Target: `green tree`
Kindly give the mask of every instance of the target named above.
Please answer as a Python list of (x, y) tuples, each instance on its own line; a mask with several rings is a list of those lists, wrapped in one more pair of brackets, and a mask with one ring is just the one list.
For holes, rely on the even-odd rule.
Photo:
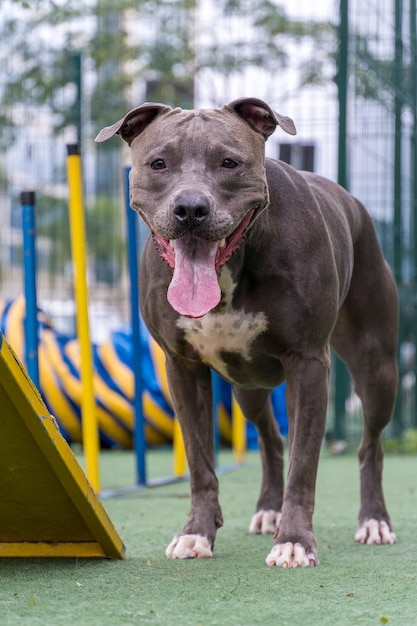
[[(79, 0), (59, 4), (52, 0), (27, 1), (23, 0), (5, 0), (15, 11), (0, 10), (0, 18), (4, 45), (14, 52), (8, 63), (1, 94), (2, 113), (9, 127), (13, 124), (11, 107), (19, 103), (37, 107), (47, 106), (54, 116), (55, 131), (59, 133), (67, 127), (79, 124), (81, 114), (77, 105), (80, 99), (93, 118), (92, 132), (112, 122), (126, 111), (129, 89), (141, 78), (148, 82), (151, 92), (175, 106), (182, 101), (190, 105), (194, 77), (201, 69), (209, 67), (226, 76), (252, 65), (274, 71), (288, 63), (287, 41), (312, 40), (316, 45), (314, 59), (303, 60), (299, 84), (316, 83), (323, 79), (323, 65), (336, 48), (334, 27), (321, 22), (307, 22), (289, 19), (282, 7), (271, 0), (220, 0), (215, 6), (219, 15), (226, 20), (232, 16), (245, 20), (245, 27), (237, 40), (226, 42), (216, 37), (217, 30), (212, 28), (204, 44), (196, 49), (195, 14), (197, 0), (96, 0), (89, 3)], [(90, 93), (80, 93), (80, 54), (82, 59), (82, 72), (88, 74)], [(133, 34), (128, 35), (128, 24), (138, 16), (142, 17)], [(256, 33), (256, 47), (247, 41), (247, 28)], [(147, 32), (147, 25), (151, 25), (151, 32)]]
[[(297, 71), (299, 87), (321, 83), (329, 79), (326, 68), (335, 58), (337, 47), (337, 34), (335, 26), (327, 22), (318, 21), (298, 20), (290, 18), (284, 8), (272, 0), (222, 0), (222, 15), (239, 17), (244, 27), (239, 30), (239, 36), (227, 45), (219, 38), (216, 29), (212, 33), (212, 42), (202, 53), (201, 64), (206, 67), (214, 67), (224, 73), (239, 72), (246, 67), (260, 67), (273, 74), (292, 63), (292, 67)], [(314, 43), (314, 55), (306, 56), (300, 53), (298, 67), (290, 57), (291, 53), (288, 43), (300, 43), (309, 42)], [(253, 35), (248, 40), (248, 29)]]
[(126, 105), (125, 90), (129, 83), (127, 75), (118, 70), (118, 65), (129, 59), (135, 58), (138, 52), (136, 48), (127, 44), (125, 31), (121, 29), (118, 17), (125, 9), (136, 4), (133, 0), (97, 0), (93, 6), (80, 0), (75, 0), (59, 5), (53, 0), (39, 0), (35, 3), (25, 2), (21, 0), (8, 0), (9, 5), (15, 9), (9, 13), (0, 9), (1, 26), (3, 34), (3, 45), (14, 52), (7, 61), (1, 93), (2, 114), (8, 128), (14, 127), (13, 105), (22, 104), (35, 108), (47, 107), (53, 116), (55, 132), (58, 134), (70, 126), (80, 126), (80, 103), (87, 106), (80, 88), (80, 72), (96, 75), (92, 98), (103, 104), (95, 107), (98, 125), (105, 124), (114, 119)]

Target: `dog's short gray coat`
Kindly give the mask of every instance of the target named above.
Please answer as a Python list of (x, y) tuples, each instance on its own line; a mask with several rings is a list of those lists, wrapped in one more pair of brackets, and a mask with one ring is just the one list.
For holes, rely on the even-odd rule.
[[(317, 547), (312, 525), (319, 454), (324, 433), (329, 389), (330, 346), (347, 362), (364, 409), (364, 431), (360, 449), (361, 502), (356, 540), (362, 543), (393, 543), (395, 538), (383, 498), (381, 432), (392, 414), (397, 388), (396, 354), (398, 305), (394, 280), (381, 252), (371, 218), (359, 202), (338, 185), (312, 173), (299, 172), (284, 163), (264, 157), (264, 142), (277, 126), (294, 135), (293, 121), (274, 112), (265, 102), (254, 98), (242, 98), (220, 109), (184, 111), (153, 103), (143, 104), (97, 136), (99, 142), (119, 133), (132, 149), (131, 203), (152, 230), (142, 259), (140, 285), (142, 314), (148, 327), (165, 352), (167, 372), (173, 404), (183, 432), (191, 478), (191, 513), (181, 533), (176, 535), (166, 551), (169, 558), (210, 557), (217, 530), (223, 523), (213, 459), (213, 428), (210, 366), (231, 382), (244, 415), (258, 427), (264, 477), (250, 531), (274, 533), (274, 543), (266, 563), (286, 567), (318, 565)], [(289, 463), (286, 487), (283, 478), (283, 445), (271, 409), (270, 390), (285, 379), (287, 383), (287, 405), (289, 420)]]

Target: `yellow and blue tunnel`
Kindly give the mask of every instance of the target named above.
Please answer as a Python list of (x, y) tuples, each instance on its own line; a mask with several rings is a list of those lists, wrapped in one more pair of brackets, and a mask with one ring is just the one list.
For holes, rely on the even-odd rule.
[[(123, 326), (110, 332), (107, 341), (92, 346), (94, 367), (93, 380), (97, 416), (101, 447), (132, 449), (134, 426), (134, 376), (131, 365), (134, 357), (131, 326)], [(75, 337), (69, 337), (55, 330), (42, 311), (38, 311), (39, 333), (39, 343), (38, 352), (40, 391), (48, 408), (57, 421), (63, 436), (70, 442), (82, 442), (81, 415), (81, 404), (82, 392), (80, 376), (80, 353), (78, 341)], [(167, 383), (164, 354), (141, 320), (140, 324), (143, 395), (142, 399), (146, 444), (155, 445), (172, 443), (173, 436), (174, 414)], [(14, 300), (0, 301), (0, 329), (7, 338), (20, 360), (25, 363), (25, 341), (24, 322), (26, 313), (24, 297), (20, 297)], [(220, 401), (217, 413), (217, 427), (220, 440), (227, 445), (231, 442), (231, 385), (219, 377), (219, 393)], [(275, 415), (282, 434), (287, 435), (287, 416), (285, 404), (285, 384), (273, 390), (272, 401)], [(247, 423), (247, 448), (257, 448), (257, 432), (252, 424)]]

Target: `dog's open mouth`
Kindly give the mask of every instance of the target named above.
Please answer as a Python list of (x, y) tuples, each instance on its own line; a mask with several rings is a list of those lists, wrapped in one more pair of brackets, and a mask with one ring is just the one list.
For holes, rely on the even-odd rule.
[(238, 248), (242, 240), (255, 210), (250, 210), (244, 217), (238, 226), (227, 238), (217, 241), (211, 241), (191, 236), (186, 236), (170, 241), (164, 239), (152, 230), (153, 236), (160, 254), (174, 270), (173, 276), (168, 289), (167, 298), (173, 309), (182, 315), (195, 318), (203, 316), (220, 303), (221, 294), (218, 277), (221, 268)]

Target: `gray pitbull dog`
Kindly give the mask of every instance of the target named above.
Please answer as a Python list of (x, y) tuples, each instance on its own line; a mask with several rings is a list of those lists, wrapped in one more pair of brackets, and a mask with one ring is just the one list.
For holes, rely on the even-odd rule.
[[(325, 429), (329, 387), (330, 345), (348, 365), (364, 410), (364, 431), (359, 450), (361, 498), (356, 542), (387, 545), (395, 541), (382, 490), (383, 449), (380, 435), (392, 415), (398, 378), (396, 358), (398, 303), (395, 283), (381, 252), (371, 218), (361, 204), (338, 185), (312, 173), (300, 172), (282, 162), (265, 158), (265, 141), (278, 125), (289, 134), (296, 134), (292, 120), (273, 111), (264, 101), (254, 98), (241, 98), (217, 110), (184, 110), (155, 103), (145, 103), (96, 136), (102, 142), (117, 133), (132, 147), (131, 204), (152, 230), (141, 261), (140, 295), (142, 313), (147, 326), (164, 351), (172, 401), (182, 429), (190, 472), (191, 510), (182, 532), (175, 536), (165, 552), (169, 558), (211, 557), (217, 530), (223, 523), (214, 464), (211, 368), (233, 384), (235, 395), (246, 418), (257, 426), (263, 471), (261, 490), (249, 531), (256, 533), (274, 533), (274, 543), (265, 563), (283, 567), (315, 566), (319, 564), (312, 522), (319, 455)], [(289, 465), (285, 490), (283, 472), (283, 443), (271, 409), (270, 394), (285, 378), (287, 382), (287, 405), (289, 420)]]

